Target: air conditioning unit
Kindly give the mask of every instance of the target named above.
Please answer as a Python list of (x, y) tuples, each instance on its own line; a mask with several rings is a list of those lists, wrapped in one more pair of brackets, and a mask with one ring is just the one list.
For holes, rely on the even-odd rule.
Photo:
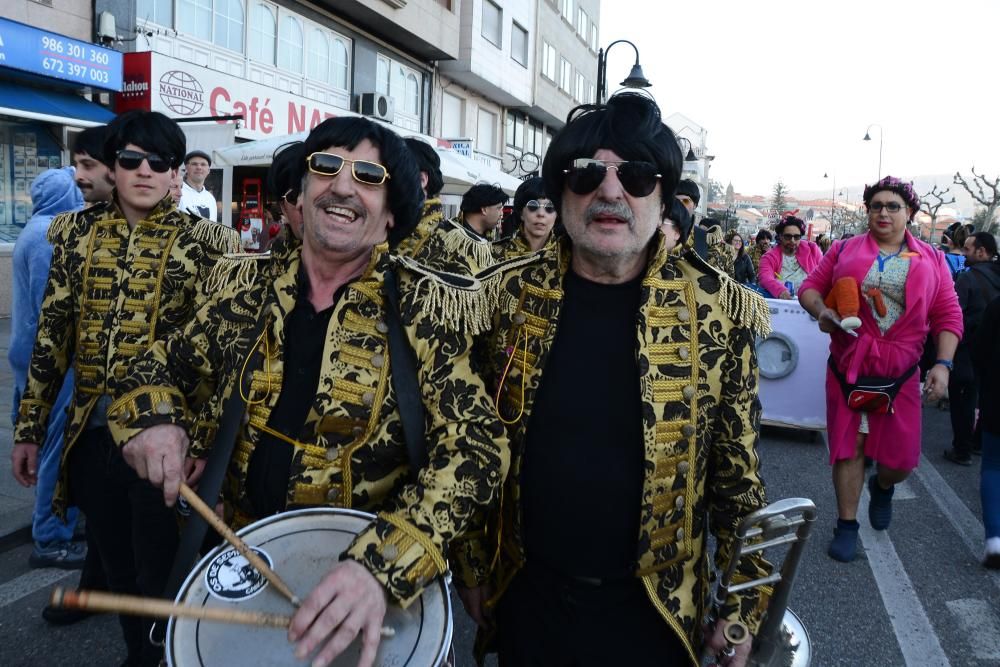
[(392, 123), (394, 115), (393, 99), (385, 94), (371, 92), (373, 93), (362, 93), (359, 97), (359, 111), (362, 115), (369, 116)]

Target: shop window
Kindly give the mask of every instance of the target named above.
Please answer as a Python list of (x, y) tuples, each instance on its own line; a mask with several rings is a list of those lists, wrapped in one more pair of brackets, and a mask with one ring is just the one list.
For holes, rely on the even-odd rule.
[(500, 7), (490, 0), (484, 0), (483, 5), (482, 24), (481, 35), (498, 48), (502, 47), (502, 11)]
[(242, 53), (243, 49), (244, 5), (240, 0), (215, 0), (214, 7), (214, 17), (215, 21), (214, 28), (214, 42), (219, 46)]
[(303, 37), (301, 25), (298, 20), (290, 16), (284, 16), (281, 20), (279, 34), (278, 67), (299, 74), (303, 73)]
[(178, 29), (182, 34), (207, 41), (212, 41), (212, 27), (213, 15), (212, 0), (178, 0)]
[(335, 37), (333, 41), (333, 53), (332, 76), (331, 83), (336, 87), (343, 90), (348, 90), (349, 64), (349, 58), (348, 47), (344, 40)]
[(330, 72), (330, 48), (329, 41), (325, 33), (318, 28), (313, 28), (310, 34), (309, 41), (309, 57), (307, 63), (307, 70), (309, 78), (324, 83), (329, 80)]
[(270, 6), (263, 3), (257, 3), (252, 8), (250, 17), (249, 54), (250, 60), (275, 65), (275, 46), (277, 31), (276, 11)]
[(523, 66), (527, 67), (528, 61), (528, 32), (515, 22), (512, 26), (511, 43), (511, 58)]
[(137, 22), (150, 22), (173, 29), (173, 0), (137, 0), (136, 12), (137, 14)]

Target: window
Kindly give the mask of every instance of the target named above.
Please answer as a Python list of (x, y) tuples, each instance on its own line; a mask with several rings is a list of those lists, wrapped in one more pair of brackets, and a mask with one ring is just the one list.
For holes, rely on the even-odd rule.
[(578, 35), (586, 42), (588, 38), (589, 26), (589, 19), (584, 9), (581, 7), (577, 9), (576, 22), (576, 30)]
[(169, 0), (165, 1), (161, 0), (138, 0), (136, 9), (137, 17), (137, 23), (147, 21), (171, 28), (173, 27), (173, 1)]
[(331, 75), (331, 82), (334, 86), (343, 90), (348, 90), (349, 64), (349, 59), (348, 44), (342, 39), (338, 37), (334, 37), (333, 42), (333, 61)]
[(299, 74), (303, 74), (303, 37), (301, 25), (297, 19), (286, 15), (281, 19), (279, 35), (278, 66), (289, 71)]
[(590, 47), (593, 51), (597, 52), (599, 48), (598, 33), (598, 29), (597, 24), (592, 22), (591, 24), (590, 41)]
[(481, 33), (483, 37), (499, 48), (502, 47), (502, 11), (500, 7), (491, 0), (484, 0), (483, 5), (482, 26)]
[(542, 74), (555, 83), (557, 74), (557, 56), (555, 48), (549, 44), (543, 41), (542, 58)]
[(241, 0), (214, 0), (214, 43), (225, 48), (242, 53), (243, 49), (244, 7)]
[(596, 101), (596, 97), (595, 84), (588, 81), (587, 84), (587, 91), (586, 98), (582, 101), (586, 103), (591, 103)]
[(376, 92), (392, 97), (394, 101), (394, 108), (398, 111), (416, 116), (420, 113), (420, 105), (422, 87), (420, 74), (414, 70), (383, 55), (378, 55), (376, 73)]
[(560, 7), (562, 16), (568, 21), (572, 23), (574, 15), (573, 13), (574, 5), (573, 0), (560, 0)]
[(577, 72), (575, 80), (574, 97), (579, 103), (585, 101), (585, 77), (581, 72)]
[(378, 56), (377, 61), (376, 84), (376, 91), (385, 95), (389, 95), (389, 84), (390, 60), (382, 56)]
[(270, 65), (275, 65), (275, 46), (277, 29), (276, 12), (274, 8), (263, 3), (257, 3), (252, 7), (250, 16), (248, 54), (249, 58), (254, 61), (266, 63)]
[(329, 81), (330, 73), (330, 47), (329, 40), (324, 31), (314, 27), (310, 32), (308, 47), (307, 74), (309, 78), (325, 83)]
[(478, 113), (477, 142), (477, 146), (480, 151), (493, 155), (497, 152), (495, 143), (497, 124), (497, 115), (479, 107)]
[(457, 96), (444, 92), (442, 96), (442, 134), (444, 138), (463, 138), (465, 134), (462, 121), (463, 100)]
[(528, 47), (529, 43), (527, 31), (515, 22), (512, 26), (511, 45), (511, 57), (517, 62), (523, 66), (527, 67), (528, 63)]
[(572, 67), (569, 61), (564, 58), (560, 57), (560, 88), (566, 92), (571, 94), (572, 78)]
[(212, 41), (212, 21), (213, 17), (212, 0), (178, 0), (178, 30), (182, 33), (206, 41)]

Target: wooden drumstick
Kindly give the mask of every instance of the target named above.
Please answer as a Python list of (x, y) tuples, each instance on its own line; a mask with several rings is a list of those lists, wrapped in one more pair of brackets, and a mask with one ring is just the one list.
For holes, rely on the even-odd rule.
[(180, 486), (180, 494), (197, 513), (210, 525), (283, 595), (297, 608), (301, 605), (301, 601), (275, 572), (238, 536), (217, 515), (187, 484), (182, 482)]
[(175, 617), (277, 628), (288, 628), (292, 617), (257, 611), (248, 611), (218, 607), (197, 607), (184, 605), (160, 599), (83, 590), (73, 591), (58, 587), (53, 590), (49, 603), (54, 607), (162, 618)]
[[(51, 593), (50, 604), (56, 608), (77, 609), (98, 612), (105, 612), (167, 619), (171, 617), (284, 629), (288, 629), (292, 617), (265, 612), (249, 611), (219, 607), (201, 607), (184, 605), (161, 599), (84, 590), (72, 591), (57, 586)], [(388, 626), (382, 626), (380, 633), (381, 638), (389, 638), (395, 635), (394, 629)]]

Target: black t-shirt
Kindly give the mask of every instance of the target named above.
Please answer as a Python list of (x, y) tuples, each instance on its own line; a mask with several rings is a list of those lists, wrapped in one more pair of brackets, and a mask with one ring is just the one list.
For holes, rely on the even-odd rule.
[(591, 282), (569, 271), (564, 281), (564, 302), (555, 340), (547, 359), (527, 429), (521, 484), (527, 561), (535, 562), (572, 576), (612, 578), (630, 575), (636, 563), (644, 464), (642, 409), (637, 360), (637, 319), (641, 293), (641, 277), (624, 284), (608, 285)]
[[(317, 314), (308, 298), (309, 282), (304, 270), (300, 269), (298, 297), (294, 308), (286, 317), (284, 324), (284, 367), (280, 394), (268, 420), (269, 427), (296, 440), (311, 442), (311, 436), (301, 432), (315, 399), (330, 320), (335, 308), (347, 285), (342, 286), (335, 292), (333, 305)], [(257, 517), (269, 516), (285, 509), (291, 464), (294, 452), (292, 445), (267, 433), (261, 433), (250, 459), (247, 476), (247, 494)]]

